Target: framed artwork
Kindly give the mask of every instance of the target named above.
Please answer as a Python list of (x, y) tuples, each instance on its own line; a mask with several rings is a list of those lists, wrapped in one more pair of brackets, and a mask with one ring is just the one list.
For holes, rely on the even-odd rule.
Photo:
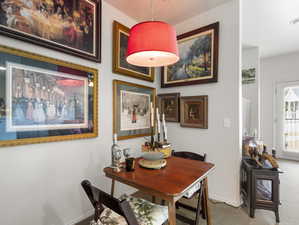
[(151, 134), (150, 121), (150, 110), (151, 102), (155, 107), (156, 90), (153, 88), (141, 85), (126, 82), (118, 80), (113, 80), (113, 87), (114, 98), (113, 107), (113, 124), (114, 128), (113, 130), (117, 135), (119, 140), (152, 135)]
[(0, 34), (28, 42), (76, 56), (97, 62), (101, 62), (101, 0), (48, 0), (42, 1), (28, 0), (24, 1), (14, 0), (2, 0), (0, 14)]
[(208, 129), (208, 96), (191, 96), (189, 97), (181, 97), (180, 102), (180, 124), (182, 127), (186, 127), (199, 128)]
[(179, 114), (180, 110), (180, 93), (168, 93), (166, 94), (159, 94), (157, 104), (158, 102), (159, 111), (160, 113), (164, 113), (165, 115), (165, 121), (172, 122), (179, 122), (180, 120)]
[(255, 83), (256, 79), (256, 70), (255, 68), (251, 68), (249, 69), (243, 69), (242, 72), (242, 84), (251, 84)]
[(188, 32), (178, 36), (178, 44), (180, 60), (176, 63), (172, 65), (168, 66), (162, 68), (161, 81), (161, 87), (164, 88), (177, 86), (181, 86), (214, 82), (217, 82), (218, 78), (218, 62), (219, 40), (219, 22), (213, 24)]
[(98, 78), (98, 73), (96, 69), (74, 64), (3, 46), (0, 47), (0, 146), (7, 146), (36, 143), (68, 140), (73, 139), (96, 137), (98, 134), (97, 84)]
[(129, 28), (123, 25), (116, 21), (114, 21), (113, 24), (113, 72), (116, 73), (144, 80), (153, 82), (154, 80), (154, 68), (144, 67), (135, 66), (130, 64), (126, 61), (126, 56), (128, 39), (129, 35)]

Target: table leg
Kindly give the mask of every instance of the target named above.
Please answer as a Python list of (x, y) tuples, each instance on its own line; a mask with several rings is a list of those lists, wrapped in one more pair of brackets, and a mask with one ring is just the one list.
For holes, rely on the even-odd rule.
[(175, 201), (173, 200), (169, 200), (168, 203), (168, 219), (169, 225), (176, 225), (176, 212)]
[(204, 202), (206, 213), (206, 215), (207, 225), (211, 225), (212, 224), (211, 219), (210, 210), (208, 202), (208, 181), (206, 177), (203, 181), (204, 185), (204, 190), (203, 188), (204, 194), (203, 192), (204, 196)]
[(113, 179), (112, 178), (111, 191), (111, 195), (113, 198), (114, 194), (115, 184), (115, 180)]

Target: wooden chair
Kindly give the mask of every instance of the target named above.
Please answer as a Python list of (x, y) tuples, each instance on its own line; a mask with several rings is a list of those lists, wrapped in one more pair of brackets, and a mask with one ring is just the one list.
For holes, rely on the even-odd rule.
[[(124, 224), (133, 225), (141, 225), (150, 223), (154, 225), (160, 225), (167, 221), (168, 217), (168, 210), (166, 206), (162, 206), (154, 204), (142, 199), (135, 198), (130, 196), (122, 199), (122, 200), (116, 198), (100, 190), (96, 187), (92, 185), (88, 180), (83, 180), (81, 184), (95, 210), (94, 218), (91, 224), (99, 224), (97, 223), (100, 219), (101, 224), (106, 225), (104, 224), (126, 225)], [(137, 211), (143, 208), (147, 210), (146, 214), (143, 210), (142, 212)], [(147, 219), (154, 220), (149, 222)]]
[[(195, 221), (180, 215), (177, 215), (177, 218), (182, 221), (191, 224), (199, 224), (199, 217), (201, 213), (203, 219), (206, 219), (206, 211), (203, 197), (203, 181), (201, 181), (199, 186), (199, 184), (198, 184), (192, 188), (191, 189), (189, 193), (186, 194), (188, 195), (183, 197), (183, 198), (188, 199), (192, 199), (198, 195), (197, 205), (196, 208), (193, 207), (180, 202), (176, 202), (176, 206), (177, 208), (181, 207), (194, 212), (196, 213), (196, 217)], [(177, 152), (173, 151), (172, 154), (173, 156), (185, 158), (195, 160), (202, 161), (206, 161), (206, 154), (202, 155), (196, 153), (190, 152), (180, 151), (182, 152)]]

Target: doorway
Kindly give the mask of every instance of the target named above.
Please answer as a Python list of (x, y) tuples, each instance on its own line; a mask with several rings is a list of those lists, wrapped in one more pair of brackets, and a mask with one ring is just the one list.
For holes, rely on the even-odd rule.
[(290, 82), (278, 84), (276, 90), (276, 126), (276, 133), (274, 140), (277, 140), (277, 145), (278, 157), (286, 159), (299, 160), (299, 81), (294, 82)]

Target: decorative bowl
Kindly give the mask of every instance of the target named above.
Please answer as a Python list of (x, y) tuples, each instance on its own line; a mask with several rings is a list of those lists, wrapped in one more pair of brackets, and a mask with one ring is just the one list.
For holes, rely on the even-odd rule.
[(164, 158), (164, 154), (161, 152), (146, 152), (148, 153), (144, 153), (142, 156), (143, 159), (152, 161), (157, 160), (163, 159)]

